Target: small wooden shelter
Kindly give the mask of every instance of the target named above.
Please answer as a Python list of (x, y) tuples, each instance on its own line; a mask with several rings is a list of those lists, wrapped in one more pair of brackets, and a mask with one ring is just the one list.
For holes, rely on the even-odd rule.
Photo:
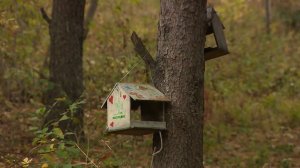
[(217, 47), (211, 48), (213, 47), (208, 47), (204, 49), (204, 56), (206, 61), (212, 59), (223, 56), (224, 55), (229, 54), (227, 45), (225, 37), (223, 30), (225, 28), (219, 17), (214, 9), (215, 8), (209, 7), (207, 9), (207, 14), (208, 26), (207, 30), (206, 35), (213, 34), (214, 34), (214, 37)]
[(165, 103), (170, 101), (165, 95), (151, 85), (143, 84), (121, 83), (117, 83), (102, 105), (102, 108), (107, 108), (107, 132), (110, 133), (122, 134), (133, 135), (139, 135), (150, 134), (156, 131), (162, 130), (166, 130), (166, 122), (164, 121), (164, 117)]

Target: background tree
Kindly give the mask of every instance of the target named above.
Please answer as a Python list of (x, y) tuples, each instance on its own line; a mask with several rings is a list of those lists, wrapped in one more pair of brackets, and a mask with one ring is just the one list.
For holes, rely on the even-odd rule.
[[(171, 100), (170, 104), (167, 108), (166, 113), (167, 131), (163, 132), (163, 150), (154, 157), (154, 167), (158, 168), (173, 167), (203, 167), (203, 122), (204, 100), (203, 93), (205, 63), (204, 58), (204, 49), (206, 29), (206, 0), (162, 0), (160, 13), (158, 41), (158, 52), (156, 61), (154, 61), (150, 54), (144, 47), (137, 35), (133, 32), (132, 39), (136, 50), (150, 68), (155, 86), (168, 96)], [(160, 139), (157, 133), (153, 139), (154, 150), (160, 149)]]
[(265, 0), (265, 15), (266, 29), (266, 33), (269, 34), (270, 34), (270, 30), (271, 18), (271, 1), (269, 0)]
[[(46, 17), (45, 12), (43, 15), (49, 26), (50, 40), (50, 48), (49, 71), (50, 75), (49, 80), (49, 86), (47, 93), (46, 105), (49, 110), (45, 117), (43, 125), (51, 128), (51, 124), (58, 121), (67, 110), (70, 104), (78, 101), (83, 92), (83, 71), (82, 60), (83, 52), (84, 30), (84, 13), (85, 1), (61, 0), (53, 0), (52, 19)], [(83, 124), (83, 111), (81, 107), (79, 107), (74, 111), (70, 111), (67, 115), (71, 118), (58, 123), (63, 132), (73, 132), (77, 134), (77, 136), (81, 135)]]

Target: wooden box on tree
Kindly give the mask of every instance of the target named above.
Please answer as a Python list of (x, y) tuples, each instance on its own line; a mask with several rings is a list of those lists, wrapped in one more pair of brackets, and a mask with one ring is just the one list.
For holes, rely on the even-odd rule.
[(132, 135), (140, 135), (151, 134), (157, 131), (162, 130), (166, 130), (166, 122), (164, 121), (164, 117), (165, 103), (170, 101), (165, 95), (151, 85), (143, 84), (117, 83), (102, 105), (102, 108), (107, 108), (107, 132), (110, 133)]
[(215, 8), (209, 7), (207, 9), (207, 15), (208, 25), (206, 35), (213, 34), (217, 47), (208, 47), (204, 49), (204, 56), (206, 61), (212, 59), (223, 56), (224, 55), (229, 54), (227, 45), (225, 37), (223, 30), (225, 28), (219, 17), (214, 9)]

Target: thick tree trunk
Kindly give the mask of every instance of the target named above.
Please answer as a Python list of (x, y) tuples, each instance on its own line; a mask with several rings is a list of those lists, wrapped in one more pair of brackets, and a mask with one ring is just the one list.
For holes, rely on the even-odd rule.
[[(159, 26), (158, 45), (158, 52), (155, 70), (153, 70), (153, 78), (155, 86), (168, 96), (172, 100), (166, 111), (167, 132), (163, 132), (163, 150), (154, 157), (153, 167), (158, 168), (164, 168), (168, 167), (177, 168), (188, 168), (203, 167), (203, 123), (204, 101), (204, 71), (205, 67), (204, 54), (204, 50), (206, 26), (206, 0), (161, 0), (161, 6)], [(158, 134), (154, 134), (154, 146), (157, 151), (160, 147), (160, 142)]]
[[(83, 92), (83, 73), (82, 60), (83, 52), (84, 30), (84, 12), (85, 0), (53, 0), (52, 19), (48, 21), (50, 30), (50, 37), (51, 41), (50, 46), (50, 60), (49, 64), (50, 78), (50, 84), (48, 89), (46, 103), (51, 110), (47, 115), (44, 122), (44, 126), (48, 126), (59, 119), (66, 110), (70, 104), (78, 100)], [(72, 120), (68, 120), (60, 123), (59, 125), (64, 132), (74, 132), (78, 135), (82, 131), (83, 117), (83, 110), (79, 107), (73, 114), (69, 114), (72, 118)], [(63, 96), (67, 101), (57, 101), (57, 98), (62, 98)], [(51, 106), (56, 102), (55, 106)]]

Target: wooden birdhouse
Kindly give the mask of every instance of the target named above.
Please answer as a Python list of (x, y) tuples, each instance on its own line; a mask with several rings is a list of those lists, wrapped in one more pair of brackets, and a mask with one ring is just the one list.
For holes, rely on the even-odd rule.
[(205, 60), (208, 60), (223, 56), (224, 55), (229, 54), (227, 45), (224, 33), (223, 31), (224, 27), (219, 17), (214, 9), (215, 8), (209, 7), (207, 9), (207, 14), (208, 26), (207, 30), (206, 35), (213, 34), (217, 47), (209, 47), (204, 49), (204, 54)]
[(106, 99), (101, 108), (107, 108), (107, 132), (110, 133), (122, 134), (133, 135), (139, 135), (150, 134), (156, 131), (162, 130), (166, 130), (166, 122), (164, 121), (164, 117), (165, 103), (169, 102), (169, 99), (165, 95), (155, 88), (149, 85), (143, 84), (117, 83), (111, 92)]

